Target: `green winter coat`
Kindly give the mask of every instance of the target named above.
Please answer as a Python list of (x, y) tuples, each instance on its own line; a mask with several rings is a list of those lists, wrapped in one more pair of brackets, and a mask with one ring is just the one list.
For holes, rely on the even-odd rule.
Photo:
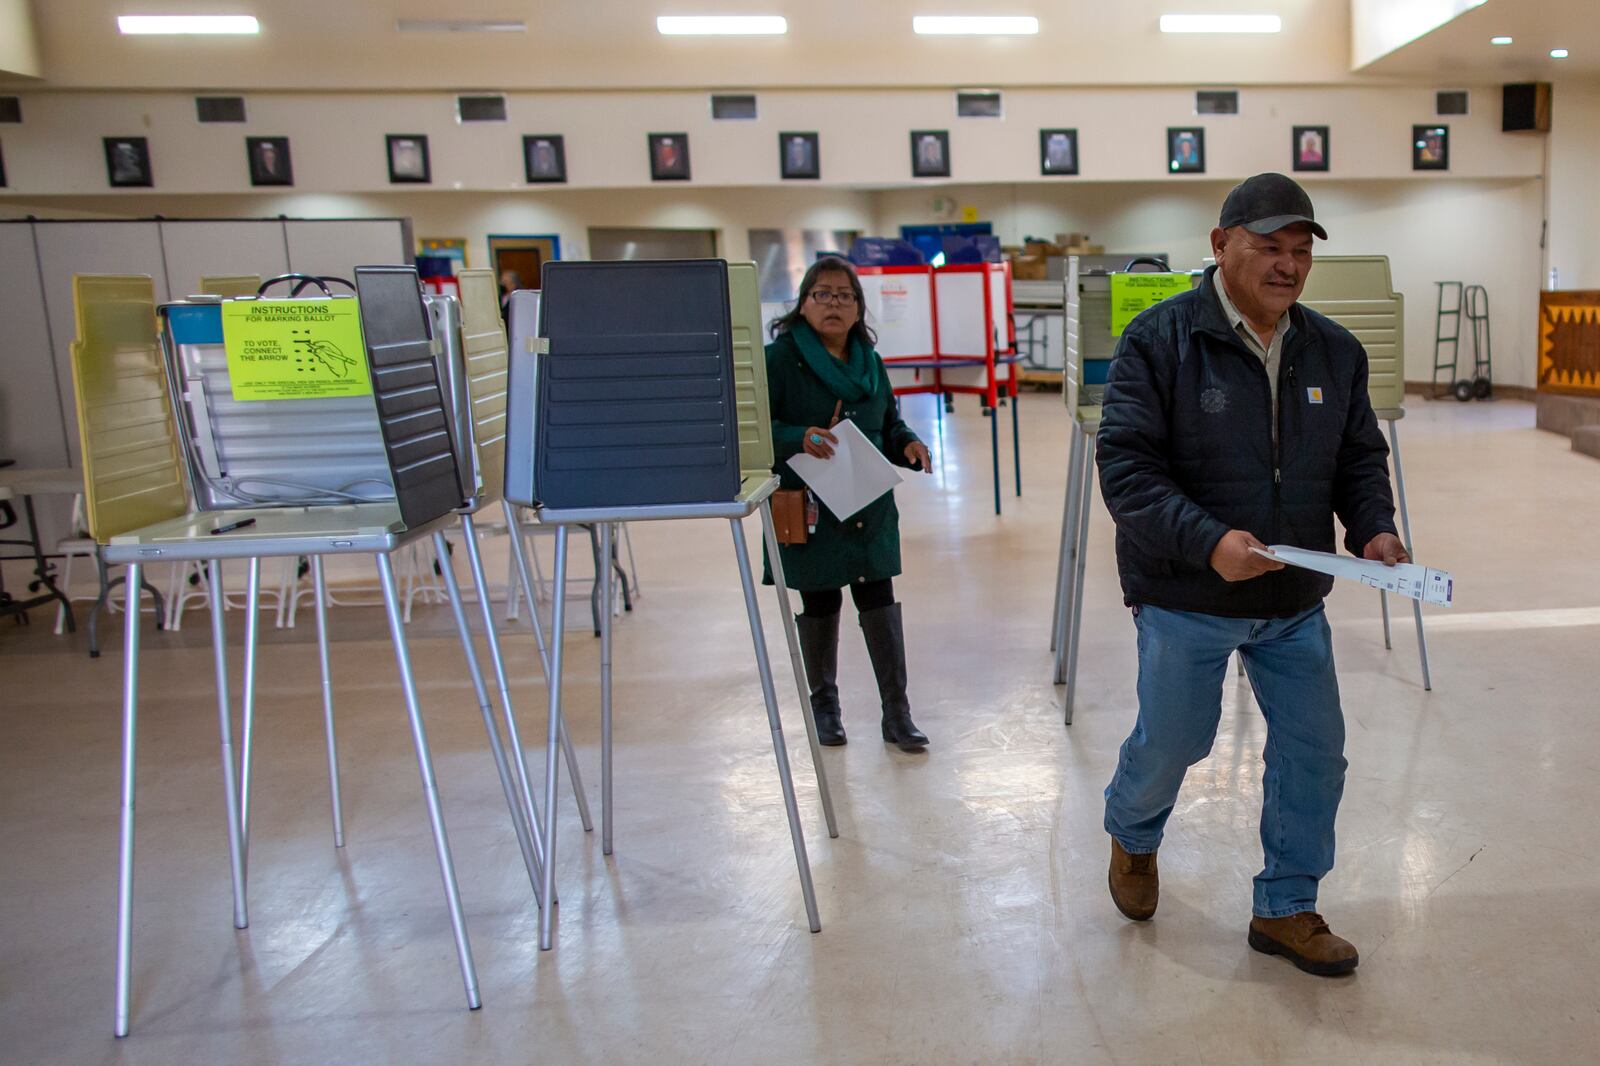
[[(766, 347), (768, 385), (776, 460), (774, 468), (786, 490), (806, 487), (786, 461), (803, 450), (804, 433), (809, 426), (827, 427), (841, 398), (840, 420), (848, 419), (897, 466), (910, 467), (903, 450), (919, 439), (900, 417), (899, 407), (880, 357), (872, 350), (853, 347), (850, 360), (828, 376), (868, 383), (867, 395), (852, 399), (829, 385), (809, 364), (796, 335), (804, 331), (814, 361), (818, 351), (831, 360), (808, 325), (801, 321)], [(822, 591), (898, 576), (901, 571), (897, 508), (891, 491), (842, 523), (819, 499), (817, 527), (806, 544), (779, 546), (787, 586), (800, 591)], [(772, 584), (769, 564), (764, 581)]]

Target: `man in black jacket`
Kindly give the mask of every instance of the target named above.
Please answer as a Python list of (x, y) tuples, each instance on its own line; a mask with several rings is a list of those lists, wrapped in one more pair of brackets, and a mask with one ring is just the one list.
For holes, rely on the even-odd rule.
[(1394, 527), (1386, 448), (1369, 401), (1367, 355), (1349, 331), (1297, 302), (1311, 268), (1313, 237), (1327, 239), (1304, 189), (1283, 174), (1261, 174), (1231, 191), (1210, 238), (1217, 262), (1196, 288), (1146, 309), (1125, 330), (1111, 365), (1097, 445), (1101, 488), (1115, 522), (1119, 574), (1139, 635), (1138, 719), (1106, 792), (1105, 826), (1113, 841), (1109, 883), (1115, 904), (1131, 920), (1152, 917), (1158, 900), (1156, 852), (1187, 768), (1208, 755), (1218, 726), (1222, 685), (1230, 655), (1239, 652), (1267, 724), (1261, 831), (1266, 866), (1255, 879), (1249, 946), (1321, 975), (1349, 973), (1359, 962), (1355, 947), (1332, 933), (1316, 911), (1318, 881), (1333, 867), (1335, 818), (1346, 769), (1343, 726), (1329, 630), (1322, 603), (1333, 579), (1262, 555), (1268, 543), (1334, 551), (1336, 514), (1351, 553), (1390, 564), (1409, 560)]

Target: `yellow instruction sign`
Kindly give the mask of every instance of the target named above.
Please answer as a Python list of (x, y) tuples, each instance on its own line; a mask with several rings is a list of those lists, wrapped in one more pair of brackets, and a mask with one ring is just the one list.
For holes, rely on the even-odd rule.
[(372, 391), (356, 299), (343, 298), (315, 300), (239, 300), (222, 303), (224, 345), (234, 401), (305, 399), (370, 395)]
[(1172, 295), (1188, 291), (1192, 286), (1192, 279), (1187, 273), (1119, 273), (1111, 275), (1111, 335), (1118, 338), (1140, 312)]

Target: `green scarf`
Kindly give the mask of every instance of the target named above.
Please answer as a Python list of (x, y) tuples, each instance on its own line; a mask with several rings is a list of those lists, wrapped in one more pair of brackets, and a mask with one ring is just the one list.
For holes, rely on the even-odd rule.
[(811, 325), (800, 319), (791, 327), (791, 334), (798, 346), (806, 363), (834, 395), (847, 403), (857, 403), (873, 395), (879, 380), (877, 360), (873, 351), (853, 336), (849, 339), (847, 359), (842, 361), (831, 355)]

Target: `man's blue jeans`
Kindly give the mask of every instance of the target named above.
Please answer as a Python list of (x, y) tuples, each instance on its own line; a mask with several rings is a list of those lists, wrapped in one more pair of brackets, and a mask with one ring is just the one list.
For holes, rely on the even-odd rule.
[(1266, 866), (1254, 880), (1254, 914), (1271, 918), (1315, 909), (1318, 881), (1334, 866), (1334, 826), (1347, 764), (1343, 755), (1344, 731), (1328, 623), (1321, 605), (1288, 619), (1236, 619), (1143, 606), (1136, 610), (1139, 658), (1137, 723), (1122, 747), (1115, 775), (1106, 789), (1105, 829), (1131, 854), (1156, 851), (1188, 767), (1208, 756), (1220, 718), (1222, 685), (1231, 654), (1238, 649), (1267, 726), (1261, 831)]

